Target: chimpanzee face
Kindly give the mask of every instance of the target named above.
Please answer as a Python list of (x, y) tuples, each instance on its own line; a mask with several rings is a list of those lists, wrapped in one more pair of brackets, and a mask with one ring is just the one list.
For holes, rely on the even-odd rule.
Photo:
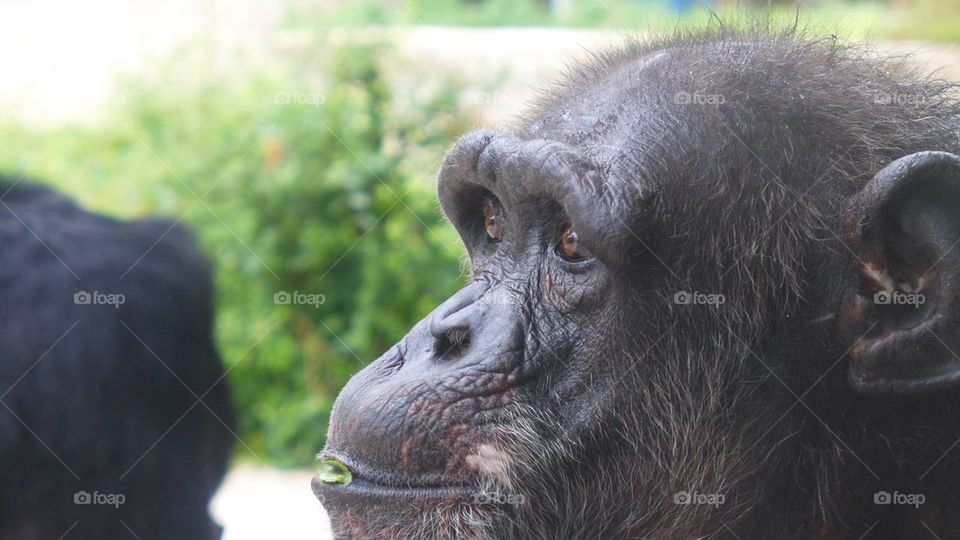
[(569, 200), (578, 197), (599, 172), (572, 148), (550, 140), (523, 142), (513, 137), (480, 131), (463, 139), (449, 156), (439, 180), (442, 206), (459, 232), (471, 257), (472, 278), (469, 284), (436, 309), (383, 357), (352, 379), (340, 397), (324, 457), (342, 462), (354, 473), (350, 486), (323, 486), (324, 498), (332, 504), (369, 505), (371, 500), (406, 505), (412, 496), (436, 504), (457, 504), (480, 493), (481, 483), (502, 481), (514, 460), (501, 449), (505, 432), (522, 419), (517, 411), (540, 409), (569, 420), (563, 429), (571, 433), (595, 421), (593, 396), (584, 392), (588, 381), (589, 351), (603, 351), (621, 330), (603, 321), (616, 321), (623, 297), (614, 286), (620, 254), (588, 248), (588, 242), (603, 247), (598, 239), (610, 231), (592, 215), (579, 215)]
[[(426, 537), (858, 537), (875, 520), (894, 519), (870, 502), (873, 493), (903, 485), (934, 462), (949, 448), (960, 403), (948, 393), (960, 379), (960, 361), (944, 350), (960, 343), (953, 284), (960, 267), (960, 213), (960, 157), (951, 138), (960, 106), (942, 96), (922, 109), (891, 108), (863, 93), (903, 88), (874, 64), (832, 47), (791, 37), (722, 35), (630, 47), (577, 72), (511, 133), (480, 131), (466, 135), (450, 151), (439, 174), (439, 201), (466, 246), (472, 269), (470, 282), (348, 383), (337, 400), (315, 488), (341, 537)], [(913, 294), (931, 299), (917, 307), (882, 301), (882, 297)], [(937, 516), (951, 508), (951, 488), (927, 481), (927, 490), (943, 492)], [(899, 519), (889, 530), (913, 531), (923, 514)], [(917, 82), (912, 91), (937, 97), (942, 87)]]

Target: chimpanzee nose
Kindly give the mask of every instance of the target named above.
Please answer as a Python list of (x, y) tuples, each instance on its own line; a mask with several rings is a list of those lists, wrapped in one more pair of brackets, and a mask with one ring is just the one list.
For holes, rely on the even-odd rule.
[(473, 282), (456, 293), (435, 310), (430, 321), (429, 330), (434, 339), (434, 353), (436, 358), (453, 359), (462, 356), (469, 348), (472, 335), (477, 329), (484, 313), (483, 305), (478, 301), (488, 287), (480, 282)]

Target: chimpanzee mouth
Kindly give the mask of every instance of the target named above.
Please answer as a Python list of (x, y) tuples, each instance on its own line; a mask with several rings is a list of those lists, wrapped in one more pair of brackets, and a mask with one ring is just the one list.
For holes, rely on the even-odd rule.
[(312, 491), (324, 503), (338, 504), (362, 500), (400, 500), (442, 502), (455, 504), (467, 501), (475, 490), (464, 484), (447, 484), (432, 478), (428, 480), (404, 480), (402, 475), (377, 473), (372, 469), (343, 456), (325, 451), (319, 458), (323, 469), (311, 482)]

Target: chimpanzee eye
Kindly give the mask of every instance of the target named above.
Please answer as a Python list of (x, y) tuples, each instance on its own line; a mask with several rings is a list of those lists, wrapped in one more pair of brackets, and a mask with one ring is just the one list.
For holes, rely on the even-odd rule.
[(502, 224), (500, 224), (501, 218), (496, 213), (492, 206), (487, 206), (484, 211), (484, 224), (486, 232), (488, 236), (488, 240), (494, 242), (499, 242), (501, 239), (500, 235), (501, 233), (500, 229)]
[(564, 259), (571, 262), (580, 262), (593, 257), (593, 254), (580, 243), (579, 235), (569, 224), (564, 230), (561, 240), (557, 247), (557, 253)]

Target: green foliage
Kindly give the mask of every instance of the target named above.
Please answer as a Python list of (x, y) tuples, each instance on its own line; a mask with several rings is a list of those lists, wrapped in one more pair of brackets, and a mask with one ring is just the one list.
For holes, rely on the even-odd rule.
[(741, 2), (713, 2), (712, 8), (702, 2), (695, 2), (691, 10), (681, 13), (674, 11), (666, 0), (574, 0), (571, 12), (559, 20), (550, 13), (547, 2), (540, 0), (404, 0), (393, 2), (378, 0), (358, 0), (346, 3), (332, 3), (310, 12), (295, 10), (289, 24), (293, 27), (390, 25), (519, 26), (548, 26), (613, 29), (623, 32), (671, 32), (678, 28), (693, 27), (698, 28), (722, 18), (727, 24), (749, 23), (755, 20), (769, 20), (774, 27), (790, 26), (797, 19), (804, 28), (816, 33), (859, 39), (867, 37), (924, 39), (942, 42), (954, 42), (960, 38), (960, 0), (868, 0), (864, 1), (830, 0), (796, 3), (760, 0)]
[[(332, 50), (334, 61), (317, 80), (316, 71), (244, 78), (243, 85), (211, 81), (196, 84), (142, 83), (130, 86), (123, 95), (123, 103), (106, 126), (39, 133), (8, 125), (0, 129), (6, 143), (0, 151), (0, 169), (23, 170), (52, 182), (96, 209), (123, 215), (155, 213), (181, 217), (193, 227), (216, 265), (218, 292), (218, 337), (239, 411), (241, 451), (283, 465), (307, 465), (323, 445), (332, 401), (349, 376), (378, 356), (460, 284), (462, 249), (452, 229), (443, 221), (435, 200), (433, 179), (444, 149), (464, 128), (452, 86), (414, 96), (392, 95), (381, 68), (390, 59), (384, 46), (352, 44), (348, 55)], [(279, 292), (322, 295), (323, 304), (275, 304)]]
[(904, 39), (927, 39), (932, 41), (956, 43), (960, 38), (960, 0), (916, 0), (908, 3), (903, 1), (893, 3), (897, 12), (890, 15), (887, 19), (889, 30), (886, 34), (893, 38)]

